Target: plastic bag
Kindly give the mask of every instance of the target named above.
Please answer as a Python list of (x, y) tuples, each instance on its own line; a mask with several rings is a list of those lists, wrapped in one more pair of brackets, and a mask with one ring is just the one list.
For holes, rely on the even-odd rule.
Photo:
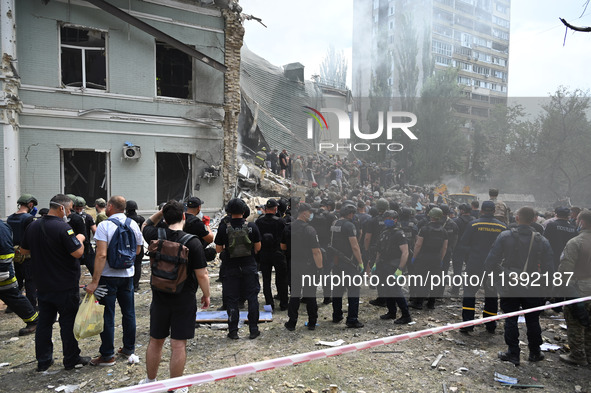
[(104, 311), (104, 305), (100, 305), (93, 294), (89, 294), (87, 293), (76, 315), (74, 326), (74, 337), (78, 340), (100, 334), (103, 330), (104, 326), (104, 321), (103, 317)]

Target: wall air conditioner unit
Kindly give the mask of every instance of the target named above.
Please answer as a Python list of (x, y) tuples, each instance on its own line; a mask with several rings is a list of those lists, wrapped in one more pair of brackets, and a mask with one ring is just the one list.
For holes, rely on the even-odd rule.
[(141, 150), (140, 146), (128, 145), (127, 145), (123, 147), (123, 157), (128, 160), (136, 160), (140, 158), (141, 156)]

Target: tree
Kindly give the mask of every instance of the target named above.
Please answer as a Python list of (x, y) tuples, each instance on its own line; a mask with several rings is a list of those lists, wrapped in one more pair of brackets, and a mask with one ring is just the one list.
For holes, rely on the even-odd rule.
[(455, 116), (454, 106), (461, 97), (461, 89), (457, 83), (457, 69), (450, 68), (446, 70), (436, 72), (428, 78), (422, 90), (417, 109), (417, 115), (418, 121), (416, 127), (418, 140), (412, 143), (412, 155), (413, 161), (410, 170), (412, 181), (417, 184), (431, 183), (440, 179), (446, 174), (461, 172), (464, 147), (466, 143), (466, 139), (460, 129), (460, 119)]
[(346, 84), (348, 68), (348, 62), (343, 52), (344, 51), (336, 51), (333, 45), (330, 45), (326, 55), (320, 66), (320, 72), (321, 82), (339, 88), (344, 89), (346, 88)]

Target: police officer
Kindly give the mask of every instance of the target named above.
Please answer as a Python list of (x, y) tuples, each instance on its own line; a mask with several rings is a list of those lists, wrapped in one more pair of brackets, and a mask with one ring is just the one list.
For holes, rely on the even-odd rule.
[[(484, 269), (484, 262), (495, 240), (500, 233), (507, 229), (504, 223), (494, 218), (495, 208), (494, 202), (490, 201), (483, 201), (478, 219), (474, 220), (469, 223), (460, 241), (462, 249), (465, 249), (466, 271), (468, 277), (473, 275), (482, 276)], [(466, 280), (464, 287), (462, 311), (462, 317), (464, 321), (473, 320), (475, 313), (475, 296), (480, 286), (470, 286), (470, 280)], [(487, 317), (497, 315), (498, 307), (497, 295), (489, 286), (485, 286), (485, 302), (482, 316)], [(486, 323), (486, 328), (489, 333), (494, 333), (496, 326), (496, 321)], [(467, 333), (474, 330), (473, 326), (460, 328), (460, 332)]]
[[(448, 245), (447, 250), (442, 263), (442, 267), (441, 271), (442, 275), (447, 274), (450, 266), (453, 255), (453, 253), (457, 243), (459, 234), (459, 229), (457, 225), (454, 220), (449, 217), (451, 211), (450, 207), (446, 204), (442, 204), (438, 207), (443, 211), (443, 227), (446, 231), (448, 235)], [(442, 285), (438, 287), (436, 292), (437, 296), (442, 296), (445, 289), (443, 285)]]
[[(238, 339), (239, 310), (238, 306), (240, 298), (244, 297), (248, 302), (249, 339), (256, 339), (260, 334), (258, 327), (259, 313), (258, 294), (260, 290), (255, 254), (259, 252), (261, 248), (260, 234), (256, 225), (252, 223), (247, 223), (243, 216), (247, 208), (245, 202), (240, 199), (236, 198), (228, 202), (226, 210), (231, 216), (230, 220), (223, 220), (220, 224), (214, 241), (216, 245), (216, 253), (227, 252), (224, 269), (224, 276), (222, 280), (223, 294), (227, 309), (229, 330), (228, 337), (232, 339)], [(234, 256), (229, 243), (229, 231), (239, 231), (246, 227), (247, 235), (251, 245), (250, 253), (246, 252), (241, 256)]]
[[(322, 276), (326, 277), (331, 274), (332, 269), (333, 259), (328, 247), (330, 243), (331, 235), (331, 226), (337, 219), (334, 213), (331, 212), (330, 208), (331, 202), (325, 199), (320, 202), (320, 207), (314, 215), (314, 218), (310, 221), (310, 225), (316, 230), (320, 247), (323, 253), (323, 261)], [(323, 304), (330, 304), (331, 300), (331, 290), (330, 285), (323, 285)]]
[(204, 248), (214, 240), (214, 236), (209, 227), (204, 221), (205, 217), (201, 211), (201, 206), (203, 205), (203, 201), (199, 197), (190, 196), (186, 203), (187, 210), (186, 213), (186, 222), (183, 230), (188, 233), (196, 235), (200, 240)]
[(566, 207), (560, 207), (555, 209), (556, 219), (551, 221), (547, 224), (543, 234), (549, 242), (552, 248), (554, 257), (554, 267), (557, 271), (560, 263), (560, 257), (564, 248), (569, 240), (576, 236), (577, 234), (576, 226), (569, 221), (570, 209)]
[(86, 203), (85, 199), (83, 197), (77, 196), (74, 202), (74, 212), (81, 217), (84, 223), (84, 232), (82, 233), (85, 237), (84, 246), (84, 254), (80, 261), (80, 263), (85, 265), (92, 276), (94, 269), (95, 251), (90, 243), (91, 235), (95, 233), (97, 228), (94, 220), (91, 215), (87, 214), (84, 210)]
[(22, 336), (34, 333), (36, 329), (38, 320), (38, 314), (27, 298), (19, 290), (13, 267), (14, 249), (12, 241), (12, 232), (9, 226), (0, 219), (0, 299), (26, 323), (26, 327), (19, 329), (19, 336)]
[[(456, 276), (461, 275), (466, 255), (466, 250), (462, 246), (460, 241), (469, 223), (474, 220), (474, 218), (471, 213), (471, 207), (467, 204), (462, 204), (458, 206), (460, 214), (454, 221), (458, 227), (458, 242), (454, 251), (452, 264), (453, 274)], [(453, 286), (450, 292), (450, 296), (458, 296), (460, 286)]]
[(290, 236), (286, 236), (281, 246), (291, 255), (292, 266), (291, 281), (291, 295), (288, 308), (288, 314), (289, 320), (283, 325), (290, 331), (294, 331), (298, 318), (298, 313), (300, 302), (300, 296), (304, 297), (308, 316), (308, 329), (314, 331), (318, 317), (318, 307), (316, 299), (316, 287), (314, 280), (317, 270), (322, 268), (322, 254), (315, 229), (309, 223), (314, 215), (312, 207), (308, 204), (304, 203), (299, 205), (297, 218), (290, 226), (286, 227), (286, 232), (290, 232)]
[(20, 252), (20, 245), (26, 229), (34, 220), (34, 212), (36, 212), (37, 200), (32, 194), (22, 194), (17, 202), (19, 208), (15, 213), (7, 217), (6, 223), (12, 228), (14, 251), (15, 255), (14, 260), (15, 263), (14, 268), (19, 290), (25, 289), (27, 298), (34, 308), (37, 304), (37, 291), (34, 279), (29, 255), (25, 255)]
[(64, 359), (63, 364), (66, 369), (72, 369), (79, 364), (86, 365), (90, 362), (90, 357), (81, 357), (78, 343), (74, 336), (73, 329), (75, 317), (79, 307), (79, 290), (80, 266), (77, 259), (83, 255), (84, 249), (83, 242), (85, 237), (80, 234), (76, 235), (70, 226), (64, 222), (69, 214), (73, 204), (71, 198), (59, 193), (51, 199), (48, 214), (44, 217), (32, 223), (28, 228), (22, 240), (21, 251), (25, 253), (30, 253), (38, 290), (39, 312), (39, 317), (35, 340), (35, 350), (37, 362), (37, 372), (45, 371), (54, 363), (53, 359), (52, 328), (58, 313)]
[(263, 278), (263, 291), (266, 304), (271, 305), (274, 310), (274, 303), (271, 286), (271, 281), (272, 269), (275, 268), (275, 282), (279, 298), (281, 311), (287, 310), (288, 304), (288, 276), (286, 259), (284, 254), (280, 249), (281, 238), (286, 225), (284, 220), (276, 216), (278, 204), (277, 200), (269, 198), (265, 205), (265, 214), (257, 219), (255, 223), (259, 230), (261, 237), (261, 251), (259, 257), (260, 265)]
[[(502, 268), (506, 271), (518, 274), (525, 273), (530, 275), (535, 272), (552, 276), (554, 272), (553, 267), (552, 250), (547, 240), (542, 236), (536, 233), (530, 225), (535, 220), (535, 213), (532, 207), (523, 207), (518, 210), (516, 217), (518, 225), (516, 229), (503, 231), (496, 239), (485, 262), (485, 270), (491, 272), (497, 272)], [(508, 313), (539, 306), (543, 304), (543, 297), (532, 297), (531, 288), (521, 288), (505, 283), (505, 287), (499, 287), (501, 308), (504, 313)], [(544, 359), (539, 346), (543, 343), (539, 318), (541, 311), (526, 313), (525, 315), (529, 352), (529, 362), (536, 362)], [(520, 355), (518, 317), (505, 318), (505, 341), (508, 346), (508, 351), (498, 353), (499, 359), (503, 361), (508, 361), (516, 365), (520, 364)]]
[[(395, 319), (394, 323), (399, 324), (408, 323), (412, 321), (406, 300), (402, 292), (401, 287), (393, 283), (387, 281), (388, 276), (398, 276), (402, 274), (402, 270), (406, 267), (409, 255), (408, 242), (403, 231), (397, 226), (398, 214), (395, 210), (388, 210), (383, 215), (385, 223), (385, 228), (380, 235), (376, 257), (375, 272), (380, 279), (380, 285), (383, 285), (386, 289), (384, 293), (388, 310), (386, 314), (380, 316), (382, 320)], [(400, 309), (402, 314), (400, 318), (396, 319), (396, 311), (397, 304)]]
[(438, 208), (435, 207), (430, 209), (429, 214), (430, 222), (422, 227), (419, 231), (416, 240), (413, 259), (411, 261), (415, 273), (420, 275), (423, 279), (422, 285), (418, 285), (415, 289), (415, 296), (411, 303), (411, 307), (417, 309), (422, 309), (424, 298), (428, 297), (427, 308), (431, 309), (435, 308), (435, 288), (430, 288), (429, 283), (425, 281), (430, 274), (438, 274), (441, 270), (442, 262), (447, 250), (448, 240), (448, 236), (442, 224), (443, 212)]
[(341, 218), (334, 223), (331, 227), (331, 249), (333, 253), (334, 262), (333, 273), (342, 277), (349, 277), (350, 279), (333, 289), (333, 296), (332, 300), (333, 310), (332, 319), (333, 323), (338, 323), (343, 319), (342, 300), (345, 290), (347, 291), (348, 299), (348, 311), (346, 325), (349, 328), (360, 328), (365, 325), (358, 320), (359, 301), (360, 287), (354, 285), (353, 280), (363, 272), (364, 266), (358, 241), (357, 241), (355, 225), (351, 222), (356, 210), (355, 205), (345, 204), (340, 211)]
[[(389, 209), (389, 201), (381, 197), (376, 203), (376, 207), (378, 211), (378, 216), (370, 218), (366, 225), (364, 228), (365, 235), (363, 240), (365, 253), (364, 254), (364, 260), (370, 265), (373, 265), (377, 251), (379, 236), (385, 227), (383, 214)], [(378, 286), (377, 290), (379, 294), (377, 298), (369, 301), (369, 303), (375, 306), (386, 306), (386, 301), (383, 292), (385, 287)], [(365, 267), (369, 270), (369, 266)]]
[[(125, 215), (137, 223), (139, 228), (141, 228), (146, 220), (143, 216), (137, 214), (138, 207), (137, 202), (129, 199), (126, 203)], [(133, 279), (134, 291), (137, 292), (140, 290), (140, 282), (142, 271), (141, 267), (144, 255), (143, 247), (143, 243), (142, 246), (141, 252), (137, 254), (134, 263), (134, 277)]]

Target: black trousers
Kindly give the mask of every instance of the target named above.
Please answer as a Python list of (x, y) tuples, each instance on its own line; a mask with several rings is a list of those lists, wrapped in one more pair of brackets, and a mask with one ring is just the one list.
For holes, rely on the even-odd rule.
[(272, 252), (264, 251), (260, 251), (260, 264), (263, 280), (263, 292), (266, 304), (274, 306), (271, 284), (272, 272), (273, 268), (275, 268), (275, 282), (279, 298), (281, 308), (287, 308), (289, 299), (288, 296), (288, 278), (287, 265), (285, 257), (282, 252), (276, 251)]
[(0, 299), (13, 311), (26, 323), (34, 322), (37, 320), (38, 314), (35, 309), (31, 304), (29, 300), (21, 293), (17, 286), (6, 289), (0, 289)]
[(65, 367), (73, 366), (78, 362), (80, 353), (78, 342), (75, 338), (73, 332), (74, 322), (79, 306), (80, 299), (79, 292), (79, 288), (56, 292), (40, 292), (38, 297), (39, 303), (39, 318), (35, 338), (35, 349), (37, 362), (39, 367), (49, 366), (53, 358), (52, 328), (58, 312), (59, 312), (60, 335), (62, 340), (63, 357), (63, 363)]
[(227, 309), (229, 333), (233, 332), (238, 330), (239, 316), (239, 310), (238, 306), (240, 298), (245, 298), (248, 302), (248, 321), (250, 333), (258, 330), (259, 310), (258, 296), (260, 289), (257, 267), (253, 259), (252, 263), (244, 265), (234, 265), (230, 259), (226, 264), (222, 281), (225, 302)]
[[(540, 351), (540, 345), (543, 343), (539, 318), (541, 311), (525, 314), (526, 326), (527, 331), (528, 345), (530, 352), (536, 353)], [(516, 311), (520, 309), (525, 309), (537, 307), (543, 304), (543, 299), (539, 298), (505, 298), (501, 297), (500, 306), (504, 313), (508, 313)], [(504, 337), (509, 350), (513, 354), (520, 354), (519, 341), (519, 337), (518, 316), (505, 318), (505, 326)]]
[[(308, 316), (308, 325), (313, 327), (316, 323), (318, 318), (318, 306), (316, 296), (316, 287), (312, 285), (303, 285), (302, 280), (302, 273), (293, 272), (291, 287), (291, 295), (288, 307), (288, 315), (290, 323), (297, 323), (300, 304), (300, 297), (305, 298), (306, 309)], [(312, 272), (309, 276), (313, 276)]]
[(33, 307), (36, 308), (37, 306), (37, 288), (33, 278), (32, 263), (31, 258), (27, 258), (21, 263), (14, 263), (15, 275), (18, 282), (18, 286), (20, 290), (25, 289), (27, 298)]

